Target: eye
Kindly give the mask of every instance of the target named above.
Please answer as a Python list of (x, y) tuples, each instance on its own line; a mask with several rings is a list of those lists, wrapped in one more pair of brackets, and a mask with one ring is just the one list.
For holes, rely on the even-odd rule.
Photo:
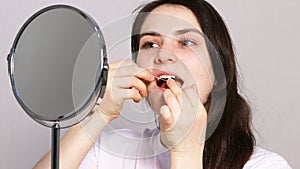
[(159, 45), (157, 43), (149, 41), (147, 41), (142, 45), (142, 49), (156, 48), (159, 48)]
[(184, 39), (179, 42), (182, 46), (191, 46), (197, 44), (192, 40), (188, 39)]

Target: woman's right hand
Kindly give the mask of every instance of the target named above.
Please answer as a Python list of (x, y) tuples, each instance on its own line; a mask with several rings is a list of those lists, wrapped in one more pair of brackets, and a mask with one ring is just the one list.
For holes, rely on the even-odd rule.
[(137, 64), (130, 60), (126, 60), (122, 61), (116, 62), (109, 64), (108, 77), (107, 84), (104, 96), (100, 105), (95, 107), (96, 111), (100, 112), (103, 119), (108, 123), (112, 120), (117, 118), (119, 115), (125, 100), (130, 99), (134, 100), (135, 102), (139, 102), (142, 98), (147, 96), (147, 83), (153, 81), (155, 78), (150, 71), (141, 68), (136, 65)]
[[(125, 61), (116, 62), (109, 65), (107, 84), (105, 93), (101, 103), (95, 106), (94, 109), (95, 113), (87, 120), (79, 124), (74, 126), (66, 133), (61, 142), (60, 153), (60, 168), (78, 168), (88, 152), (95, 143), (95, 140), (98, 139), (102, 131), (110, 121), (118, 117), (122, 108), (123, 104), (126, 99), (131, 99), (137, 102), (147, 95), (146, 84), (154, 79), (153, 75), (148, 71), (139, 67), (132, 61), (127, 60)], [(34, 168), (39, 169), (50, 168), (51, 164), (51, 152), (49, 151), (36, 165)]]

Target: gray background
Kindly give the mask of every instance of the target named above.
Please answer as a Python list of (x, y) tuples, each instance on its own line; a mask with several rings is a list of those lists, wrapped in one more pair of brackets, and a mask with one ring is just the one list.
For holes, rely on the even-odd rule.
[[(254, 118), (254, 123), (258, 145), (281, 155), (286, 158), (293, 168), (300, 168), (300, 163), (298, 155), (300, 138), (298, 122), (300, 118), (299, 112), (300, 106), (299, 102), (300, 92), (300, 67), (299, 49), (300, 31), (300, 0), (225, 0), (210, 0), (224, 18), (228, 26), (234, 42), (240, 73), (241, 91), (247, 98), (253, 108)], [(0, 123), (0, 168), (12, 169), (19, 168), (31, 168), (35, 163), (50, 147), (50, 129), (39, 125), (27, 116), (17, 103), (11, 90), (7, 69), (6, 58), (17, 32), (25, 21), (38, 10), (52, 4), (69, 4), (77, 7), (88, 13), (102, 27), (121, 17), (130, 15), (132, 10), (146, 0), (112, 0), (104, 2), (99, 0), (48, 0), (38, 1), (31, 0), (23, 1), (11, 0), (1, 2), (0, 9), (0, 103), (1, 110)], [(123, 47), (123, 51), (116, 52), (109, 56), (111, 61), (121, 59), (129, 55), (129, 47)]]

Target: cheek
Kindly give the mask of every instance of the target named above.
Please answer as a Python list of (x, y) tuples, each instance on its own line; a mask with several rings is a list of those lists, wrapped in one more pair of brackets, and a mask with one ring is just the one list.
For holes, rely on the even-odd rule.
[(141, 66), (145, 64), (145, 60), (144, 62), (145, 58), (144, 60), (143, 57), (140, 53), (137, 55), (136, 62), (136, 64), (141, 67)]
[(152, 66), (153, 66), (153, 61), (155, 54), (153, 52), (139, 51), (139, 53), (138, 53), (136, 62), (139, 67), (144, 68), (148, 68)]
[(186, 62), (186, 66), (189, 67), (190, 70), (195, 80), (196, 86), (197, 84), (198, 93), (203, 104), (204, 103), (205, 103), (212, 89), (214, 79), (213, 81), (213, 79), (210, 74), (211, 70), (210, 71), (211, 67), (210, 66), (202, 62), (201, 59), (197, 58), (198, 59), (190, 59), (190, 60)]
[[(205, 104), (208, 98), (208, 97), (210, 94), (212, 90), (212, 88), (210, 84), (201, 83), (203, 82), (203, 81), (199, 83), (198, 83), (197, 87), (198, 89), (198, 93), (201, 100), (203, 104)], [(204, 80), (208, 80), (210, 79), (206, 79)]]

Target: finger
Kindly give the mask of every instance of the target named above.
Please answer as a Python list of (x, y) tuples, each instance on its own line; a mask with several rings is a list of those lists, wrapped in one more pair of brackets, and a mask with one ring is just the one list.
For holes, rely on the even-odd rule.
[(120, 92), (121, 96), (123, 100), (131, 99), (136, 102), (139, 102), (142, 98), (142, 97), (139, 92), (135, 89), (124, 89), (124, 92)]
[(103, 105), (102, 103), (108, 100), (109, 100), (104, 106), (108, 105), (107, 109), (113, 109), (113, 111), (115, 111), (120, 112), (123, 106), (124, 101), (130, 99), (131, 99), (136, 102), (139, 102), (141, 99), (142, 98), (138, 91), (134, 91), (133, 89), (122, 89), (114, 88), (116, 89), (112, 89), (112, 90), (116, 91), (109, 96), (110, 98), (111, 96), (110, 101), (109, 98), (103, 100), (101, 103)]
[(197, 85), (195, 84), (194, 83), (191, 87), (199, 94), (198, 91)]
[(138, 67), (135, 63), (129, 64), (128, 63), (125, 65), (117, 65), (120, 67), (114, 66), (114, 68), (110, 70), (114, 72), (114, 77), (122, 77), (135, 75), (137, 77), (146, 81), (151, 81), (155, 80), (155, 76), (150, 72), (150, 70), (145, 69)]
[(135, 76), (146, 81), (150, 82), (155, 80), (155, 77), (149, 70), (145, 69), (139, 68), (139, 71)]
[(147, 95), (147, 87), (144, 82), (139, 79), (135, 77), (120, 77), (122, 78), (118, 78), (119, 87), (125, 89), (136, 88), (141, 95), (141, 96), (146, 97)]
[(182, 101), (182, 90), (178, 85), (175, 80), (171, 79), (168, 79), (167, 81), (167, 85), (172, 92), (176, 97), (178, 102), (181, 103)]
[(110, 70), (114, 72), (114, 77), (121, 77), (132, 76), (136, 74), (140, 71), (141, 71), (140, 68), (139, 69), (136, 65), (132, 65), (124, 66), (123, 65), (117, 68), (113, 69)]
[(118, 68), (123, 67), (135, 65), (135, 63), (130, 59), (125, 59), (127, 60), (123, 60), (115, 62), (109, 64), (109, 69), (113, 69), (111, 70), (116, 69), (120, 69)]
[(170, 89), (166, 89), (163, 94), (164, 99), (166, 103), (169, 108), (172, 115), (174, 119), (174, 121), (178, 121), (177, 120), (179, 116), (181, 111), (181, 107), (177, 100), (176, 96), (172, 93)]
[(174, 120), (170, 111), (169, 107), (167, 105), (163, 105), (160, 109), (160, 115), (161, 115), (159, 119), (160, 123), (160, 127), (162, 131), (166, 131), (171, 127), (174, 122)]

